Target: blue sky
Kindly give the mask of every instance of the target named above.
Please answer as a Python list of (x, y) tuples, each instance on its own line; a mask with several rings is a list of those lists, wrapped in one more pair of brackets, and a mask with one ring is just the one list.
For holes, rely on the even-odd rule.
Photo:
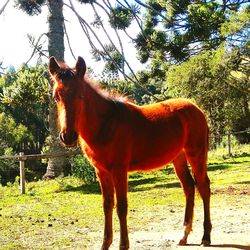
[[(20, 10), (14, 8), (14, 0), (11, 0), (4, 12), (0, 16), (0, 27), (1, 31), (0, 44), (0, 62), (2, 61), (5, 67), (12, 65), (17, 69), (22, 63), (27, 61), (31, 55), (33, 50), (29, 44), (27, 34), (30, 34), (37, 38), (43, 33), (47, 33), (47, 14), (46, 5), (43, 9), (42, 13), (38, 16), (31, 17)], [(68, 33), (75, 56), (81, 55), (86, 61), (89, 66), (101, 71), (103, 65), (99, 63), (95, 63), (89, 51), (90, 49), (87, 38), (86, 38), (81, 29), (79, 23), (73, 13), (66, 7), (64, 7), (64, 13), (66, 21), (66, 25)], [(138, 68), (139, 64), (136, 58), (135, 51), (130, 41), (124, 36), (122, 38), (125, 49), (133, 68)], [(82, 16), (89, 16), (92, 10), (86, 5), (78, 5), (76, 1), (72, 1), (76, 6)], [(73, 65), (75, 61), (71, 55), (67, 46), (66, 46), (65, 56), (65, 60), (69, 65)], [(131, 29), (130, 32), (134, 37), (137, 32), (135, 24)], [(103, 33), (100, 33), (99, 36), (102, 41), (106, 39)], [(30, 61), (30, 65), (34, 65), (36, 62), (36, 57), (34, 60)], [(44, 36), (43, 40), (45, 43), (44, 48), (46, 48), (46, 40)], [(0, 7), (1, 8), (4, 2), (1, 0)], [(46, 62), (46, 57), (42, 59)]]

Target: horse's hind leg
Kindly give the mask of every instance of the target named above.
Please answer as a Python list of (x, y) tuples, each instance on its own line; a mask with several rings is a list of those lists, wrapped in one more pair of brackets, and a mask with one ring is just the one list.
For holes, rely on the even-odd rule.
[(205, 246), (210, 245), (211, 241), (211, 240), (210, 236), (212, 227), (211, 223), (210, 212), (210, 198), (211, 194), (210, 189), (210, 181), (207, 175), (206, 173), (206, 175), (202, 181), (197, 181), (197, 187), (200, 194), (203, 200), (204, 212), (204, 233), (201, 244)]
[(210, 198), (211, 194), (210, 187), (210, 181), (207, 174), (207, 167), (206, 163), (207, 159), (207, 151), (200, 148), (197, 150), (186, 150), (186, 152), (187, 158), (192, 167), (192, 169), (194, 176), (196, 185), (199, 192), (201, 196), (203, 201), (204, 211), (204, 232), (201, 245), (210, 245), (211, 241), (210, 236), (212, 227), (211, 223), (210, 212)]
[(195, 187), (195, 183), (192, 177), (188, 168), (185, 153), (182, 151), (178, 156), (173, 162), (175, 169), (175, 171), (182, 185), (182, 187), (184, 191), (186, 199), (186, 204), (184, 222), (184, 235), (181, 240), (180, 239), (179, 245), (185, 245), (187, 242), (187, 238), (189, 234), (192, 230), (193, 215), (194, 201)]

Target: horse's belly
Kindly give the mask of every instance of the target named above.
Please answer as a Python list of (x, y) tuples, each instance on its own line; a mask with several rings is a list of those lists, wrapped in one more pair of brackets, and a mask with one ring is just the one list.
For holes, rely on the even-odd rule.
[(130, 166), (129, 167), (129, 171), (133, 172), (134, 171), (146, 171), (155, 169), (163, 167), (173, 160), (174, 159), (162, 159), (156, 158), (158, 159), (151, 159), (139, 162), (131, 162)]
[(180, 143), (173, 145), (170, 144), (165, 146), (166, 147), (161, 147), (160, 145), (156, 148), (150, 147), (150, 146), (145, 150), (141, 151), (140, 154), (134, 156), (130, 163), (129, 170), (130, 171), (138, 171), (140, 170), (145, 171), (163, 167), (174, 160), (183, 148), (183, 145), (180, 141)]

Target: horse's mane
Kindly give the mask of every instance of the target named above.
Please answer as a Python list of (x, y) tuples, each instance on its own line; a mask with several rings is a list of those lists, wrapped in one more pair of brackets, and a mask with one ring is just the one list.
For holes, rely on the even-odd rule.
[(88, 76), (85, 76), (83, 80), (86, 83), (90, 86), (100, 95), (106, 99), (111, 101), (114, 102), (125, 103), (129, 100), (128, 99), (126, 96), (122, 95), (116, 91), (111, 91), (113, 92), (108, 91), (104, 86), (97, 82), (93, 80)]

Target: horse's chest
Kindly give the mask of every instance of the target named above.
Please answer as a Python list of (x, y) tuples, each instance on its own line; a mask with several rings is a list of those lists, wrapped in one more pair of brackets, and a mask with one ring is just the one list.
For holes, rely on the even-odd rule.
[(108, 167), (113, 165), (116, 161), (115, 153), (114, 150), (109, 149), (109, 148), (106, 144), (106, 147), (92, 147), (86, 144), (85, 144), (83, 148), (82, 148), (84, 152), (85, 153), (92, 164), (93, 166), (100, 170), (107, 170)]

